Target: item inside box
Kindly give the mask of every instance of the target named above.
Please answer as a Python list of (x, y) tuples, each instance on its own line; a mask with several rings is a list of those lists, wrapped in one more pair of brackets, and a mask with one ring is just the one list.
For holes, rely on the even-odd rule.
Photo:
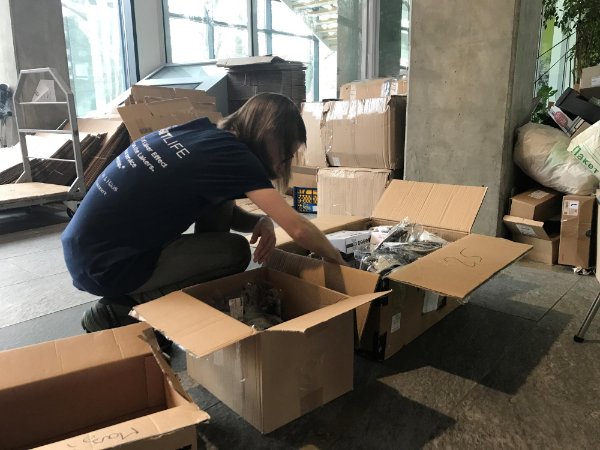
[(281, 302), (282, 304), (283, 291), (264, 282), (249, 282), (244, 287), (238, 297), (229, 297), (213, 300), (216, 307), (221, 311), (228, 314), (235, 319), (240, 321), (260, 331), (265, 330), (275, 325), (282, 323)]

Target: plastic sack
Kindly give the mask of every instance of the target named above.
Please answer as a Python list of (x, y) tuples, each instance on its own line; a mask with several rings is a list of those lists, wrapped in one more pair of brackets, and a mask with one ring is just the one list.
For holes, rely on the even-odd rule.
[(597, 122), (586, 130), (571, 140), (567, 151), (576, 158), (584, 168), (598, 179), (600, 179), (600, 122)]
[(549, 126), (532, 123), (528, 123), (519, 129), (514, 152), (514, 161), (525, 173), (540, 184), (564, 193), (583, 195), (588, 195), (594, 193), (599, 183), (598, 179), (591, 173), (572, 155), (567, 150), (570, 140), (562, 131)]

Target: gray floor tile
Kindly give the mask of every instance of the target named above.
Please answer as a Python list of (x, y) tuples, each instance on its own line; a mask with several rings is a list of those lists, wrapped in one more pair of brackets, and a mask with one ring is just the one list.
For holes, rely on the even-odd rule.
[(0, 260), (53, 249), (58, 249), (62, 248), (60, 240), (60, 234), (66, 225), (60, 224), (51, 226), (38, 230), (7, 234), (0, 236)]
[(40, 277), (44, 277), (68, 272), (65, 263), (62, 248), (52, 248), (54, 249), (45, 250), (34, 253), (30, 253), (2, 260), (10, 263), (30, 273), (32, 273)]
[(540, 320), (554, 305), (578, 280), (579, 276), (570, 271), (560, 269), (554, 270), (548, 270), (547, 266), (540, 264), (524, 263), (517, 263), (502, 271), (473, 293), (470, 298), (470, 302), (487, 308), (532, 320)]
[(4, 327), (45, 315), (94, 300), (96, 297), (80, 291), (73, 287), (70, 276), (64, 273), (42, 278), (38, 278), (28, 282), (0, 288), (0, 327)]
[(33, 273), (29, 272), (18, 266), (14, 264), (9, 260), (0, 260), (0, 288), (20, 283), (37, 278), (40, 277)]

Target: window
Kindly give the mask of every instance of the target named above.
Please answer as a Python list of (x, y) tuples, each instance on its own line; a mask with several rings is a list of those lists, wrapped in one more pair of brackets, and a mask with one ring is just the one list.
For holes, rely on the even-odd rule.
[(61, 0), (64, 20), (68, 62), (71, 86), (75, 96), (77, 115), (82, 116), (103, 107), (126, 89), (126, 68), (124, 56), (121, 5), (119, 0)]

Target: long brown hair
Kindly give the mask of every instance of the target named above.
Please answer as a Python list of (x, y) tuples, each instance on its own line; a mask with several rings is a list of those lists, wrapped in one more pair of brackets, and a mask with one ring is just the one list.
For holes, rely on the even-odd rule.
[[(238, 139), (248, 146), (260, 159), (271, 178), (279, 180), (280, 188), (284, 189), (288, 186), (291, 170), (292, 159), (299, 146), (306, 144), (306, 129), (298, 107), (286, 96), (274, 93), (261, 93), (249, 99), (242, 107), (232, 114), (224, 118), (219, 124), (219, 128), (237, 133)], [(269, 137), (273, 139), (279, 150), (279, 160), (274, 160), (268, 151), (266, 143)]]

